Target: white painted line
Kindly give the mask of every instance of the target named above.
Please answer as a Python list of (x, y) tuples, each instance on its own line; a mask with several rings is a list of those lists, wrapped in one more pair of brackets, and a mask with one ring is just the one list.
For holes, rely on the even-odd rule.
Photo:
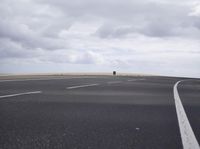
[(126, 80), (129, 82), (142, 80), (146, 80), (144, 79), (128, 79), (130, 80)]
[(73, 89), (86, 87), (97, 86), (100, 84), (87, 84), (85, 85), (81, 85), (77, 86), (67, 87), (67, 89)]
[(19, 93), (15, 94), (7, 95), (0, 96), (0, 98), (5, 98), (17, 96), (23, 95), (36, 94), (42, 93), (42, 91), (32, 91), (34, 92), (29, 92)]
[(107, 82), (107, 84), (113, 84), (122, 83), (122, 81), (109, 81), (111, 82)]
[(181, 81), (178, 81), (174, 86), (173, 90), (174, 94), (175, 103), (177, 116), (178, 118), (179, 127), (181, 135), (182, 142), (183, 146), (183, 149), (200, 149), (198, 142), (193, 131), (186, 114), (180, 98), (177, 87), (178, 85)]
[(133, 81), (137, 81), (137, 79), (130, 79), (126, 81), (130, 82)]

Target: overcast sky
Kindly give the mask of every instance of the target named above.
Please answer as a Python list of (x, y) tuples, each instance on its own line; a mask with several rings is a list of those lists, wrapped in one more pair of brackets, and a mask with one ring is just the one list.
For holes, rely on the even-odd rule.
[(1, 0), (0, 7), (0, 73), (17, 73), (60, 72), (110, 72), (114, 70), (124, 72), (155, 74), (181, 76), (200, 77), (200, 0), (100, 0), (16, 0)]

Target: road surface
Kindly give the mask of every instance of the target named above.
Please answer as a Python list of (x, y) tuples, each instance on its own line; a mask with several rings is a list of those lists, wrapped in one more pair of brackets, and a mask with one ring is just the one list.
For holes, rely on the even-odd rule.
[(200, 79), (193, 79), (166, 77), (142, 76), (138, 77), (118, 76), (84, 76), (64, 77), (32, 78), (25, 78), (0, 80), (0, 149), (180, 149), (199, 148), (200, 136)]

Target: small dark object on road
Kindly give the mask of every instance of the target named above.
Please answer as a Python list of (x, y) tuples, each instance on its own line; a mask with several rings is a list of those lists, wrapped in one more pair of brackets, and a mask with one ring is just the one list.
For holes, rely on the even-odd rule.
[(113, 71), (113, 75), (116, 75), (116, 71)]

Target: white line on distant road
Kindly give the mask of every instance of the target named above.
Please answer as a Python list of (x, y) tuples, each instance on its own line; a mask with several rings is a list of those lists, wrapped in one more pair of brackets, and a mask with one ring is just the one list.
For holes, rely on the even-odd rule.
[(97, 86), (100, 84), (85, 84), (87, 85), (83, 85), (75, 86), (67, 87), (67, 89), (73, 89), (86, 87)]
[(137, 81), (137, 79), (130, 79), (126, 81), (130, 82), (133, 81)]
[(31, 92), (27, 92), (14, 94), (6, 95), (0, 96), (0, 98), (5, 98), (17, 96), (23, 95), (36, 94), (42, 93), (42, 91), (35, 91)]
[(126, 81), (130, 82), (133, 81), (145, 80), (146, 79), (130, 79)]
[(107, 84), (113, 84), (122, 83), (122, 81), (109, 81), (111, 82), (107, 82)]
[(183, 147), (185, 149), (200, 149), (198, 142), (193, 131), (186, 114), (180, 98), (177, 87), (178, 85), (181, 81), (178, 81), (174, 86), (173, 90), (174, 94), (175, 103), (177, 116), (178, 118), (179, 127), (181, 135)]

